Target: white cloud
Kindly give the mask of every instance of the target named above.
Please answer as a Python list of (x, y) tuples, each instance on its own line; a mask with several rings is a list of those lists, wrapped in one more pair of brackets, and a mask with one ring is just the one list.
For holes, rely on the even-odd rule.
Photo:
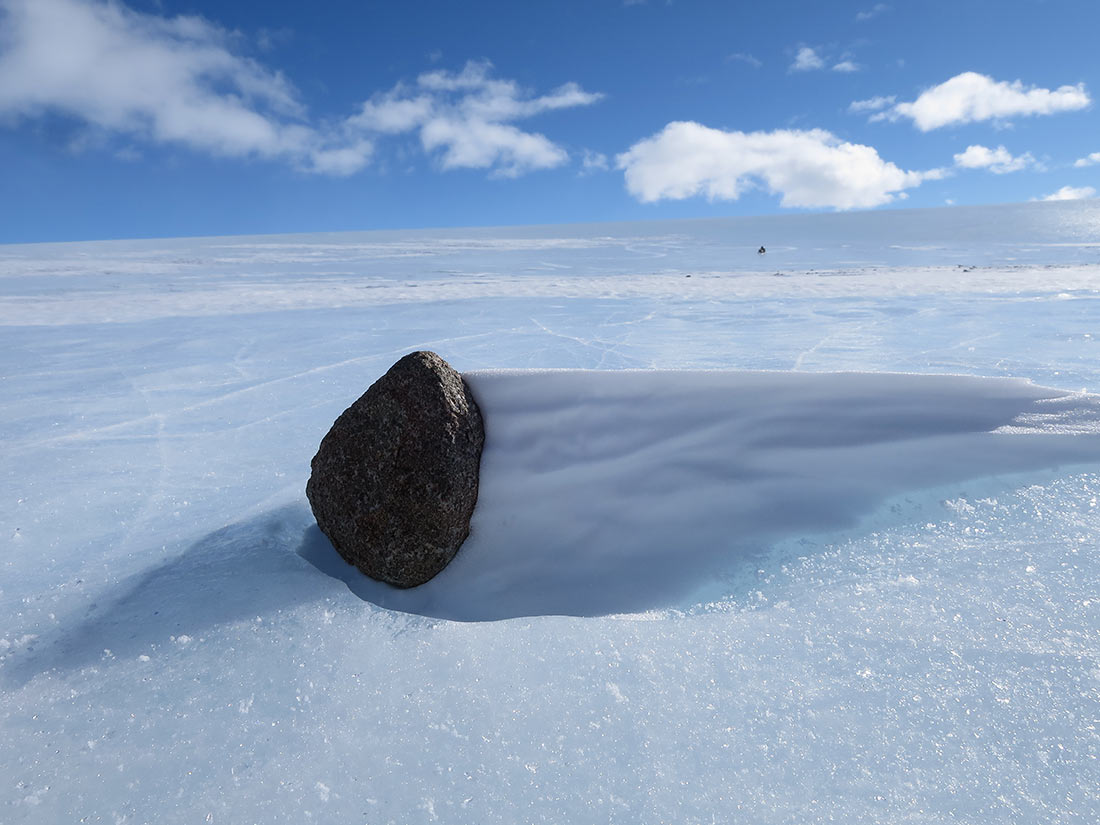
[(1097, 164), (1100, 164), (1100, 152), (1094, 152), (1075, 161), (1074, 166), (1078, 168), (1085, 167)]
[(409, 94), (402, 83), (391, 91), (374, 97), (363, 104), (359, 113), (349, 120), (353, 125), (368, 130), (386, 134), (398, 134), (415, 128), (430, 117), (433, 109), (433, 97), (425, 94)]
[(513, 126), (490, 121), (457, 119), (442, 116), (433, 118), (422, 126), (420, 134), (422, 144), (427, 152), (441, 150), (441, 164), (443, 169), (496, 167), (496, 174), (513, 177), (530, 170), (552, 168), (564, 164), (568, 158), (567, 153), (541, 134), (524, 132)]
[(848, 108), (848, 112), (857, 113), (873, 111), (878, 111), (892, 105), (896, 102), (896, 96), (878, 96), (864, 100), (852, 102)]
[(877, 3), (869, 10), (858, 12), (855, 17), (856, 20), (862, 22), (873, 18), (891, 9), (889, 5), (882, 3)]
[[(797, 52), (794, 60), (787, 70), (791, 72), (817, 71), (825, 69), (827, 65), (825, 59), (812, 47), (802, 46)], [(846, 56), (842, 55), (842, 59), (838, 61), (831, 67), (833, 71), (844, 73), (859, 72), (860, 66)]]
[(868, 208), (890, 202), (925, 180), (943, 178), (944, 170), (905, 171), (882, 159), (873, 147), (844, 142), (825, 130), (783, 130), (751, 133), (722, 131), (691, 122), (671, 122), (658, 134), (638, 142), (615, 159), (624, 172), (628, 191), (643, 203), (703, 195), (712, 200), (737, 200), (746, 190), (759, 186), (780, 195), (783, 207), (830, 207), (838, 209)]
[(421, 76), (412, 90), (400, 84), (386, 94), (373, 96), (354, 117), (319, 125), (310, 123), (296, 90), (281, 74), (231, 50), (238, 37), (199, 17), (170, 18), (137, 12), (114, 0), (0, 0), (0, 117), (15, 121), (56, 113), (80, 121), (89, 137), (75, 139), (72, 144), (104, 148), (111, 138), (177, 145), (219, 156), (260, 158), (286, 162), (303, 171), (342, 176), (358, 172), (370, 161), (379, 137), (418, 129), (424, 149), (438, 152), (443, 167), (493, 168), (495, 174), (514, 175), (530, 169), (561, 165), (569, 156), (543, 135), (521, 131), (509, 122), (552, 110), (590, 104), (601, 98), (570, 82), (542, 97), (531, 97), (510, 81), (492, 78), (489, 63), (470, 63), (460, 72), (432, 71)]
[(1058, 201), (1086, 199), (1096, 196), (1097, 190), (1091, 186), (1077, 187), (1067, 185), (1053, 193), (1042, 197), (1041, 200), (1046, 201)]
[(568, 83), (543, 96), (531, 96), (513, 81), (494, 77), (491, 64), (486, 61), (471, 61), (460, 72), (434, 71), (420, 75), (414, 86), (399, 84), (389, 91), (370, 98), (349, 124), (368, 133), (395, 134), (417, 132), (424, 151), (436, 154), (443, 169), (468, 168), (492, 169), (494, 175), (511, 177), (533, 170), (560, 166), (568, 160), (568, 153), (543, 135), (519, 129), (510, 122), (550, 111), (593, 104), (603, 95), (587, 92), (574, 83)]
[(990, 77), (973, 72), (965, 72), (925, 91), (912, 102), (897, 103), (889, 109), (873, 116), (871, 120), (910, 118), (920, 131), (928, 131), (950, 125), (989, 120), (1002, 120), (1016, 116), (1050, 115), (1059, 112), (1083, 109), (1092, 103), (1083, 83), (1065, 85), (1053, 90), (1033, 86), (1027, 87), (1019, 80), (1013, 82), (995, 81)]
[(824, 68), (825, 64), (821, 57), (817, 55), (816, 51), (812, 48), (808, 47), (801, 47), (798, 51), (794, 61), (789, 68), (790, 71), (806, 71), (819, 70)]
[(369, 140), (361, 139), (351, 141), (342, 146), (331, 148), (319, 148), (312, 151), (310, 159), (310, 171), (337, 176), (348, 176), (361, 170), (373, 151), (373, 145)]
[(373, 149), (368, 140), (348, 140), (338, 131), (326, 135), (303, 123), (304, 110), (292, 86), (279, 74), (230, 51), (230, 34), (198, 17), (165, 18), (135, 12), (118, 3), (100, 3), (87, 0), (0, 0), (4, 23), (0, 43), (0, 116), (31, 118), (52, 112), (76, 118), (95, 130), (158, 142), (177, 144), (216, 155), (287, 160), (303, 170), (345, 175), (363, 168)]
[(979, 145), (970, 145), (964, 152), (954, 155), (954, 160), (956, 165), (963, 168), (986, 168), (996, 174), (1003, 174), (1021, 170), (1027, 167), (1036, 165), (1036, 160), (1030, 152), (1026, 152), (1018, 156), (1013, 156), (1002, 144), (995, 149)]

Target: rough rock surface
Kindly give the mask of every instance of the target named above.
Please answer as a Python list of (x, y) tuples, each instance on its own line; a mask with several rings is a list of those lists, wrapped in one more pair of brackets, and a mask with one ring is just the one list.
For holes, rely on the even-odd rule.
[(319, 526), (344, 559), (371, 577), (401, 587), (412, 587), (430, 580), (450, 562), (469, 533), (470, 519), (477, 501), (480, 457), (485, 438), (481, 413), (461, 375), (435, 353), (422, 351), (403, 357), (336, 420), (313, 459), (306, 493)]

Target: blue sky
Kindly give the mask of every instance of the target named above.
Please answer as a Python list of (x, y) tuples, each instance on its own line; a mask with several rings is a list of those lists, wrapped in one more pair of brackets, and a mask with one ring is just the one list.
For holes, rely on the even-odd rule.
[(891, 2), (622, 2), (316, 2), (178, 2), (174, 0), (0, 0), (0, 242), (602, 221), (991, 203), (1094, 196), (1100, 191), (1100, 63), (1094, 56), (1100, 4), (1089, 0), (895, 0)]

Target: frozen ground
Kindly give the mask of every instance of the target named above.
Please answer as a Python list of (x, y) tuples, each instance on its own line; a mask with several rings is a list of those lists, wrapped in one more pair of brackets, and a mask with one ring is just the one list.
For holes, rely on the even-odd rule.
[[(0, 623), (0, 820), (7, 822), (983, 822), (1094, 823), (1100, 815), (1100, 464), (1099, 460), (1100, 207), (1088, 203), (676, 223), (0, 247), (1, 502)], [(318, 536), (303, 495), (309, 460), (334, 417), (405, 351), (431, 347), (471, 376), (491, 428), (474, 536), (452, 567), (424, 590), (398, 593), (347, 575)]]

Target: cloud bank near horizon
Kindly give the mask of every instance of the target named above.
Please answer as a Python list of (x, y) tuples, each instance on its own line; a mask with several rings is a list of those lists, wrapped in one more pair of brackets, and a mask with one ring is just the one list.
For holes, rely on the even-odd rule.
[(1090, 199), (1097, 195), (1097, 190), (1092, 186), (1074, 187), (1069, 185), (1065, 185), (1055, 192), (1042, 197), (1038, 200), (1047, 201), (1060, 201)]

